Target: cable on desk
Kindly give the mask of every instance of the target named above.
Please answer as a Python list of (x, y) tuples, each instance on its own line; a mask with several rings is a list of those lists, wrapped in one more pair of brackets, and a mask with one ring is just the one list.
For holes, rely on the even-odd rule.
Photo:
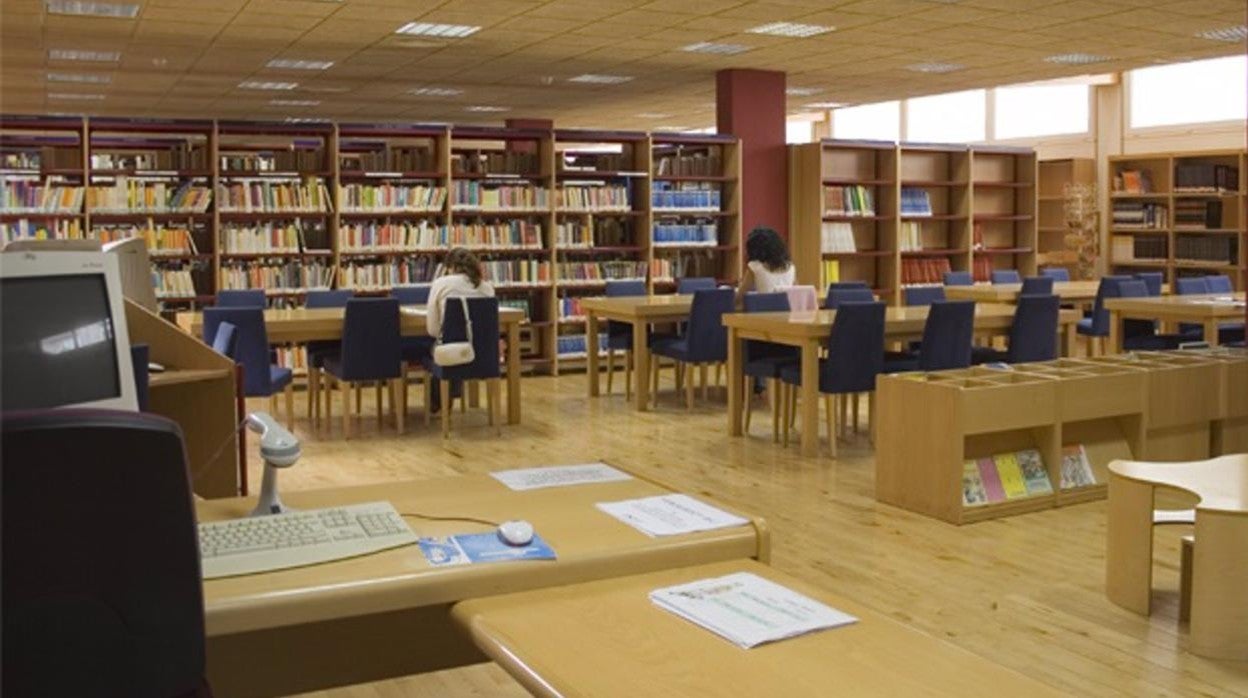
[(448, 517), (427, 515), (418, 513), (399, 512), (400, 516), (432, 521), (461, 522), (468, 522), (497, 527), (501, 525), (500, 523), (483, 519), (471, 517)]

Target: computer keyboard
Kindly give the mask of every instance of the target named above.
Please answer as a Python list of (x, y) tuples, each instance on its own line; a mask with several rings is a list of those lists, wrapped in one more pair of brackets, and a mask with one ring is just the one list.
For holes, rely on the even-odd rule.
[(415, 543), (418, 538), (389, 502), (367, 503), (199, 524), (199, 533), (202, 572), (204, 579), (210, 579), (263, 572), (314, 564), (357, 556)]

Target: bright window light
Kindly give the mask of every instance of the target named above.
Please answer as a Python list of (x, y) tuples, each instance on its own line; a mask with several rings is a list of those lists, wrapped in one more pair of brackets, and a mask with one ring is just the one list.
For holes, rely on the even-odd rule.
[(836, 109), (833, 113), (833, 137), (843, 139), (862, 139), (896, 141), (900, 140), (900, 101), (891, 101)]
[(1240, 55), (1221, 58), (1139, 69), (1128, 72), (1130, 93), (1129, 116), (1131, 128), (1237, 120), (1248, 119), (1248, 57)]
[(1022, 138), (1063, 134), (1087, 133), (1090, 127), (1089, 114), (1090, 87), (1080, 84), (1056, 84), (1001, 87), (995, 89), (996, 98), (994, 126), (996, 139)]
[(986, 138), (986, 90), (979, 89), (909, 99), (907, 103), (907, 140), (918, 142), (959, 143), (981, 141)]
[(788, 120), (786, 123), (786, 144), (802, 144), (812, 142), (813, 122), (804, 120)]

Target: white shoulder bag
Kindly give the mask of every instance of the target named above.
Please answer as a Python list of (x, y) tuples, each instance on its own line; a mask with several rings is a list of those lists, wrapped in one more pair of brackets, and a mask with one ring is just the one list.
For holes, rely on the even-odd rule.
[(466, 331), (466, 341), (444, 343), (440, 336), (433, 350), (433, 359), (437, 365), (445, 367), (457, 366), (472, 363), (475, 358), (473, 346), (473, 330), (466, 297), (458, 297), (462, 307)]

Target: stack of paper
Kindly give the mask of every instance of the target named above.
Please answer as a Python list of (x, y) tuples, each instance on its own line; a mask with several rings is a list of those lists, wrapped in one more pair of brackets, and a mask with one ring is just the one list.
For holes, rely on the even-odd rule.
[(744, 572), (651, 591), (650, 598), (657, 606), (705, 628), (744, 648), (748, 648), (813, 632), (855, 623), (858, 619), (754, 574)]
[(594, 464), (542, 467), (491, 472), (490, 475), (511, 489), (518, 491), (583, 484), (630, 480), (631, 476), (604, 463), (592, 463)]
[(748, 520), (716, 508), (683, 494), (673, 494), (614, 502), (600, 503), (596, 505), (599, 509), (652, 537), (676, 535), (744, 525), (749, 524)]

